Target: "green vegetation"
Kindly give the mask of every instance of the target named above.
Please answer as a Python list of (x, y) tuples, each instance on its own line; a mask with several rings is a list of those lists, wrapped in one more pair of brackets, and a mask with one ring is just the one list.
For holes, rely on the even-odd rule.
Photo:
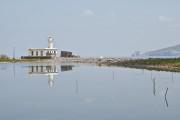
[(0, 58), (0, 62), (35, 62), (39, 60), (41, 59), (15, 59), (11, 58), (3, 59), (5, 58)]
[(2, 54), (1, 54), (0, 57), (0, 62), (9, 62), (13, 60), (11, 59), (6, 55)]
[(0, 62), (26, 62), (37, 61), (37, 59), (23, 59), (11, 58), (6, 55), (2, 54), (0, 56)]
[(101, 64), (109, 66), (117, 66), (128, 67), (132, 68), (145, 69), (151, 70), (166, 71), (180, 72), (180, 58), (170, 58), (166, 59), (154, 58), (151, 58), (147, 59), (140, 59), (132, 60), (116, 61), (106, 61), (102, 63), (99, 64)]
[[(149, 59), (144, 59), (130, 60), (119, 62), (120, 63), (119, 64), (127, 65), (167, 65), (176, 66), (180, 66), (180, 58), (163, 59), (157, 58), (151, 58)], [(114, 64), (118, 64), (118, 63), (118, 62), (116, 63)]]
[(0, 62), (18, 62), (23, 61), (21, 59), (17, 59), (7, 58), (0, 58)]

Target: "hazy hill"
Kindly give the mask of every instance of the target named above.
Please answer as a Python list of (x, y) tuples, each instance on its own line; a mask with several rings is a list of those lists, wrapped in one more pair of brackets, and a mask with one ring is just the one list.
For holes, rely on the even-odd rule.
[(165, 48), (157, 50), (147, 52), (141, 55), (145, 56), (156, 57), (156, 56), (159, 57), (157, 56), (162, 57), (174, 57), (172, 56), (176, 57), (180, 56), (180, 44), (178, 45), (177, 45)]

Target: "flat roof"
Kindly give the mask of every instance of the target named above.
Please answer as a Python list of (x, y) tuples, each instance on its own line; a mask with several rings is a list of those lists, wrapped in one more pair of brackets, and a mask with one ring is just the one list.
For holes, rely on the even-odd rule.
[(58, 48), (30, 48), (27, 50), (58, 50)]

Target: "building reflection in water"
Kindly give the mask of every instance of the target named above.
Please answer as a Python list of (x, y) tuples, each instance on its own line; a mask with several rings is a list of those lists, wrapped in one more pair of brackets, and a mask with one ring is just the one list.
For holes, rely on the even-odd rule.
[(54, 87), (54, 82), (55, 84), (54, 77), (56, 74), (57, 76), (60, 70), (62, 72), (72, 70), (72, 67), (74, 66), (70, 65), (61, 65), (59, 69), (58, 69), (57, 65), (30, 65), (32, 66), (28, 66), (28, 74), (31, 75), (47, 75), (48, 77), (48, 83), (50, 88)]
[(72, 70), (72, 67), (74, 66), (70, 65), (61, 65), (61, 72), (63, 72)]

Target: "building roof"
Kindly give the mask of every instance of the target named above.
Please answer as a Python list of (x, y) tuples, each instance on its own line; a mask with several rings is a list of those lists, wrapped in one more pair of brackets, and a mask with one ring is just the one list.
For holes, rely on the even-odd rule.
[(29, 51), (34, 50), (58, 50), (58, 48), (30, 48), (28, 49)]

